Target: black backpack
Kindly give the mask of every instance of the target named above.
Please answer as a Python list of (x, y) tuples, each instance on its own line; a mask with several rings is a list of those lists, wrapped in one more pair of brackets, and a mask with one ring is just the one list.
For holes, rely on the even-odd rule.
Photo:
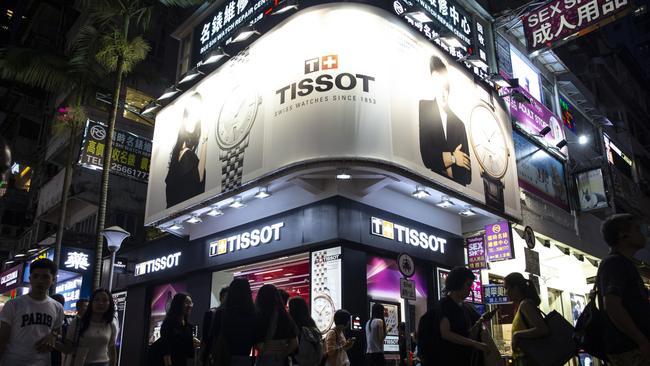
[(578, 318), (576, 323), (573, 337), (578, 345), (578, 348), (604, 361), (609, 361), (605, 351), (604, 331), (605, 314), (596, 306), (598, 297), (598, 279), (596, 279), (596, 283), (590, 295), (590, 300)]

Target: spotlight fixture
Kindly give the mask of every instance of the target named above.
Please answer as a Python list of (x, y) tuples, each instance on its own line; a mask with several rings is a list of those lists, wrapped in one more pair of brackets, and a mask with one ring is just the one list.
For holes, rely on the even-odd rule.
[(275, 15), (281, 14), (287, 12), (291, 10), (297, 10), (298, 8), (298, 4), (297, 0), (285, 0), (281, 2), (280, 2), (272, 14)]
[(425, 188), (421, 186), (417, 186), (415, 191), (412, 194), (412, 196), (418, 199), (422, 199), (426, 197), (430, 196), (430, 193), (426, 191), (426, 189)]
[(531, 100), (525, 95), (520, 91), (515, 89), (516, 90), (512, 90), (509, 94), (503, 95), (503, 97), (511, 97), (516, 101), (522, 104), (530, 104)]
[(268, 189), (268, 187), (260, 187), (258, 191), (255, 195), (254, 197), (259, 199), (263, 199), (271, 196), (271, 194)]
[(583, 145), (589, 142), (588, 136), (583, 134), (579, 136), (578, 141), (579, 144), (582, 145)]
[(204, 75), (204, 73), (200, 71), (198, 67), (194, 67), (186, 73), (184, 77), (179, 81), (179, 85), (190, 81), (196, 78), (201, 75)]
[(233, 200), (229, 207), (238, 209), (246, 206), (242, 201), (242, 199), (240, 196), (236, 196), (232, 198), (234, 199)]
[(549, 248), (551, 247), (551, 243), (550, 240), (544, 240), (543, 242), (542, 240), (542, 245), (545, 247)]
[(170, 98), (180, 92), (180, 89), (179, 89), (174, 86), (170, 86), (172, 87), (167, 88), (164, 92), (158, 99), (158, 101), (164, 100)]
[(181, 226), (179, 222), (174, 222), (172, 225), (166, 228), (168, 230), (181, 230), (183, 228), (182, 225)]
[(240, 29), (234, 37), (231, 42), (232, 43), (242, 42), (248, 39), (254, 35), (258, 35), (260, 34), (252, 25), (248, 25), (241, 28)]
[(497, 73), (490, 75), (489, 81), (490, 80), (491, 81), (497, 85), (502, 88), (508, 88), (512, 87), (512, 79), (507, 79)]
[(34, 253), (40, 250), (39, 248), (31, 248), (33, 249), (30, 249), (29, 248), (28, 253)]
[(212, 217), (218, 217), (224, 215), (223, 211), (220, 210), (217, 206), (213, 206), (210, 211), (209, 211), (205, 214)]
[(347, 170), (342, 170), (338, 172), (336, 176), (336, 179), (341, 180), (348, 180), (352, 178), (350, 174), (349, 174)]
[(560, 140), (556, 145), (556, 147), (559, 149), (561, 149), (568, 145), (568, 142), (564, 139)]
[(550, 131), (551, 133), (551, 128), (550, 126), (546, 126), (541, 130), (539, 132), (539, 136), (542, 137), (546, 136)]
[(189, 223), (194, 224), (201, 223), (202, 221), (202, 220), (199, 216), (195, 215), (191, 216), (187, 221)]
[(212, 64), (217, 62), (221, 59), (228, 56), (221, 47), (219, 47), (209, 52), (207, 57), (203, 63), (204, 64)]
[(464, 210), (460, 211), (459, 214), (460, 216), (467, 217), (475, 216), (476, 214), (476, 212), (470, 207), (472, 206), (467, 205)]
[(447, 208), (451, 207), (455, 205), (451, 200), (449, 196), (445, 195), (444, 194), (441, 198), (440, 202), (435, 205), (442, 208)]
[(578, 261), (583, 262), (584, 262), (585, 258), (584, 255), (577, 253), (573, 253), (574, 256)]
[(420, 23), (429, 23), (434, 21), (425, 13), (421, 11), (416, 11), (414, 12), (409, 12), (404, 14), (405, 17), (408, 17)]
[(145, 107), (141, 110), (141, 114), (143, 115), (152, 113), (153, 112), (160, 107), (160, 104), (159, 104), (154, 101), (150, 101), (149, 103), (145, 105)]

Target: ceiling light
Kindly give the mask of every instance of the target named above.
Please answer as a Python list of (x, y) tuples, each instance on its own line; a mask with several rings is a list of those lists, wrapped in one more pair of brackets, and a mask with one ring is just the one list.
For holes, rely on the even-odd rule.
[(242, 198), (238, 196), (234, 197), (233, 196), (233, 201), (229, 206), (229, 207), (234, 208), (241, 208), (247, 206), (242, 202)]
[(443, 195), (441, 198), (440, 202), (435, 205), (442, 208), (447, 208), (451, 207), (455, 205), (451, 200), (449, 197), (450, 196)]
[(217, 207), (213, 207), (211, 210), (206, 213), (206, 215), (213, 217), (223, 216), (221, 215), (225, 214)]
[(187, 221), (188, 223), (193, 224), (201, 223), (202, 221), (202, 220), (199, 216), (195, 215), (192, 215)]
[(559, 149), (565, 148), (563, 147), (567, 146), (568, 142), (564, 139), (560, 140), (556, 145), (556, 147)]
[(551, 128), (550, 126), (546, 126), (541, 130), (539, 132), (539, 136), (542, 137), (546, 136), (550, 131), (551, 133)]
[(258, 192), (256, 193), (254, 197), (259, 199), (263, 199), (271, 196), (271, 193), (269, 192), (267, 187), (260, 187)]
[(213, 50), (209, 52), (207, 57), (203, 63), (204, 64), (210, 64), (215, 63), (221, 59), (225, 57), (230, 56), (229, 55), (225, 53), (221, 47), (217, 47), (219, 48)]
[(336, 175), (336, 179), (341, 180), (348, 180), (352, 178), (350, 174), (347, 171), (343, 170)]
[(280, 2), (276, 8), (273, 13), (273, 15), (281, 14), (286, 12), (290, 10), (297, 10), (298, 8), (298, 4), (297, 0), (285, 0), (281, 2)]
[(433, 22), (433, 21), (428, 15), (421, 11), (417, 11), (415, 12), (405, 13), (405, 16), (410, 18), (420, 23), (426, 23)]
[(459, 216), (460, 215), (464, 217), (470, 217), (476, 215), (476, 212), (469, 206), (470, 205), (466, 206), (464, 210), (459, 212)]
[(28, 252), (28, 253), (32, 253), (36, 252), (40, 250), (39, 248), (31, 248), (33, 249), (29, 249)]
[(199, 70), (198, 67), (194, 67), (186, 73), (184, 77), (179, 81), (179, 84), (185, 83), (190, 81), (196, 78), (201, 75), (205, 74)]
[(5, 265), (14, 263), (14, 261), (13, 260), (9, 260), (5, 262)]
[(172, 87), (166, 88), (164, 92), (158, 99), (158, 101), (164, 100), (170, 98), (180, 92), (180, 90), (174, 86), (170, 86)]
[(14, 254), (14, 258), (22, 258), (26, 256), (26, 254), (24, 253), (19, 253), (15, 255)]
[(252, 36), (256, 34), (258, 35), (260, 34), (253, 26), (249, 25), (248, 25), (241, 28), (232, 40), (231, 43), (235, 43), (244, 41), (248, 39)]
[(588, 143), (588, 136), (583, 134), (584, 135), (580, 135), (578, 139), (578, 143), (581, 145)]
[(413, 197), (420, 199), (430, 196), (430, 193), (427, 192), (424, 187), (418, 186), (417, 186), (415, 191), (412, 194)]
[(141, 113), (142, 115), (151, 113), (160, 107), (160, 104), (159, 104), (154, 101), (152, 101), (145, 105), (145, 106), (141, 111)]

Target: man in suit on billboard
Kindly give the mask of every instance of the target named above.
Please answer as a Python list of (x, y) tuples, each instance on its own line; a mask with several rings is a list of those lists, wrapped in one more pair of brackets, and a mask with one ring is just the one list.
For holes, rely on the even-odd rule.
[(420, 148), (421, 156), (425, 166), (434, 172), (465, 186), (471, 183), (471, 165), (468, 140), (464, 124), (449, 107), (448, 102), (450, 88), (447, 67), (439, 57), (432, 56), (430, 62), (430, 69), (435, 90), (435, 100), (420, 100), (419, 105), (419, 118)]

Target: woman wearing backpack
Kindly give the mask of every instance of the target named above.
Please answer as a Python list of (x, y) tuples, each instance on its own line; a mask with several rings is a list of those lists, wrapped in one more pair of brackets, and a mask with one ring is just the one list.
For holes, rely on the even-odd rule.
[(366, 353), (367, 366), (384, 366), (385, 362), (384, 357), (384, 340), (386, 336), (386, 327), (384, 317), (384, 306), (378, 303), (372, 305), (371, 314), (371, 319), (366, 324), (365, 331), (367, 344)]
[(293, 297), (288, 301), (289, 313), (296, 325), (298, 337), (298, 350), (294, 357), (295, 365), (304, 366), (319, 366), (323, 358), (323, 351), (322, 336), (316, 325), (315, 321), (311, 318), (309, 308), (305, 300), (300, 297)]
[(518, 348), (518, 343), (520, 339), (539, 338), (548, 334), (548, 328), (545, 323), (538, 306), (541, 304), (541, 300), (532, 282), (523, 277), (522, 273), (512, 272), (504, 279), (506, 294), (513, 303), (516, 310), (512, 325), (512, 342), (513, 356), (516, 366), (527, 366), (531, 365), (522, 350)]
[(344, 334), (345, 329), (349, 326), (350, 320), (350, 313), (347, 311), (342, 309), (336, 311), (334, 315), (334, 321), (335, 327), (327, 332), (325, 337), (326, 361), (325, 366), (349, 366), (350, 362), (346, 351), (353, 347), (356, 339), (354, 337), (348, 340), (346, 338)]

